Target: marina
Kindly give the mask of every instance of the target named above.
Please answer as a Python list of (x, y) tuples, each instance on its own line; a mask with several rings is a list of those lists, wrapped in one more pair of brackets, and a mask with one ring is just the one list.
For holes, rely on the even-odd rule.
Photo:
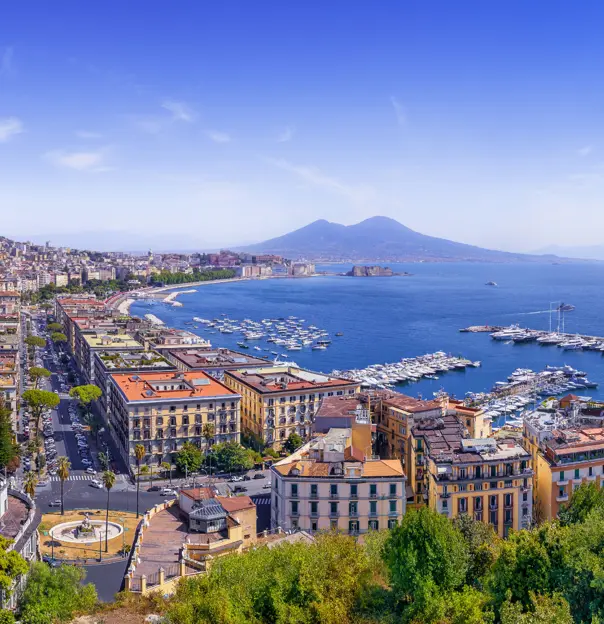
[(479, 367), (481, 362), (453, 356), (439, 351), (434, 353), (411, 358), (403, 358), (398, 362), (383, 364), (374, 364), (362, 369), (342, 370), (333, 370), (331, 375), (357, 381), (364, 387), (371, 388), (392, 388), (397, 385), (410, 382), (416, 382), (423, 378), (435, 380), (439, 380), (439, 375), (451, 371), (464, 369), (468, 367)]

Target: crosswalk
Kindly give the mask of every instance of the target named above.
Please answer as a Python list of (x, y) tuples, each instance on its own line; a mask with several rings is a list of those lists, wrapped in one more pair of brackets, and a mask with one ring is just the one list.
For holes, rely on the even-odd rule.
[(271, 504), (271, 500), (270, 496), (252, 496), (251, 499), (253, 503), (257, 506), (264, 505), (269, 505)]
[[(90, 475), (70, 475), (67, 479), (67, 481), (90, 481), (96, 479), (97, 477)], [(51, 476), (49, 480), (55, 482), (60, 481), (60, 480), (59, 476)]]

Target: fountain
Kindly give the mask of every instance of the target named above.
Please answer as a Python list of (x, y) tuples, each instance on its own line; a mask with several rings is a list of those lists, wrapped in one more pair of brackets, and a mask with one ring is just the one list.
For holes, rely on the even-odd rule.
[[(58, 524), (48, 532), (53, 539), (68, 543), (91, 544), (105, 538), (106, 528), (106, 523), (102, 520), (95, 520), (91, 521), (87, 512), (83, 521), (79, 522), (75, 521)], [(123, 528), (120, 524), (109, 521), (107, 528), (107, 538), (110, 540), (123, 534)]]

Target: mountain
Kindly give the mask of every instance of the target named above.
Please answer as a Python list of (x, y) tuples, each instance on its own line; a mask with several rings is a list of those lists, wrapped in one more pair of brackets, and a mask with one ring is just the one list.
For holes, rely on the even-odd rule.
[(319, 220), (299, 229), (279, 237), (245, 247), (242, 251), (254, 253), (272, 253), (291, 258), (301, 257), (317, 260), (327, 260), (444, 261), (523, 262), (549, 262), (561, 259), (551, 255), (538, 255), (519, 254), (492, 250), (425, 235), (414, 231), (393, 219), (381, 216), (376, 216), (350, 226)]
[(589, 260), (604, 260), (604, 245), (578, 246), (564, 246), (552, 245), (535, 252), (538, 254), (552, 254), (561, 255), (570, 258)]

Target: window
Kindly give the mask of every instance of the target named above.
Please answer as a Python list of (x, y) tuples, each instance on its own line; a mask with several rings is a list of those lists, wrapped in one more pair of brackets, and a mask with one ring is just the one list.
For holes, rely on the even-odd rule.
[(370, 506), (369, 515), (373, 516), (377, 515), (377, 501), (370, 501)]
[(338, 485), (336, 484), (330, 484), (330, 496), (333, 497), (338, 497)]
[(574, 472), (574, 479), (579, 479), (580, 477), (580, 469), (576, 468)]
[(291, 495), (293, 498), (297, 498), (298, 496), (298, 485), (296, 484), (292, 484), (291, 487)]
[(333, 532), (334, 531), (338, 529), (338, 524), (337, 520), (331, 520), (330, 523), (330, 528)]
[(491, 465), (490, 468), (490, 476), (492, 477), (496, 477), (497, 475), (497, 468), (495, 465)]
[(459, 478), (462, 479), (467, 479), (466, 468), (460, 468), (459, 473)]
[(377, 497), (377, 485), (375, 484), (370, 484), (370, 491), (369, 493), (370, 497)]
[(317, 516), (318, 514), (318, 503), (314, 501), (310, 503), (310, 512), (311, 516)]
[(315, 498), (318, 497), (318, 488), (317, 484), (311, 484), (310, 489), (310, 494), (311, 498)]
[(183, 415), (182, 422), (183, 425), (188, 425), (189, 423), (189, 419), (188, 415)]
[(493, 496), (489, 496), (489, 505), (491, 509), (496, 509), (498, 505), (498, 497), (494, 495)]
[(490, 511), (489, 514), (489, 520), (490, 524), (497, 525), (498, 523), (498, 512), (496, 511)]
[(442, 502), (442, 508), (443, 510), (447, 510), (448, 508), (448, 500), (446, 499), (445, 498)]
[(349, 533), (354, 534), (358, 533), (359, 531), (359, 522), (357, 521), (349, 521)]
[(337, 516), (338, 514), (338, 503), (336, 502), (330, 502), (330, 515), (333, 516)]
[(459, 513), (466, 513), (467, 511), (467, 498), (463, 497), (465, 498), (460, 498), (458, 501), (458, 509)]
[(389, 503), (389, 513), (392, 514), (396, 514), (397, 512), (397, 501), (395, 500), (390, 500)]
[(358, 485), (354, 484), (351, 484), (350, 489), (350, 497), (353, 498), (357, 498), (358, 496)]
[(559, 474), (559, 481), (564, 481), (565, 479), (565, 472), (563, 471), (562, 470)]
[(292, 501), (291, 504), (291, 515), (298, 515), (299, 511), (298, 510), (298, 501)]
[(559, 490), (559, 497), (564, 497), (566, 495), (564, 487), (560, 487)]
[(480, 479), (482, 476), (482, 471), (481, 466), (476, 466), (475, 471), (475, 475), (477, 479)]
[(389, 492), (391, 497), (396, 497), (397, 493), (397, 484), (395, 483), (391, 483), (389, 487)]
[(318, 529), (318, 525), (317, 521), (312, 521), (311, 524), (311, 531), (316, 532)]
[(593, 476), (593, 467), (590, 466), (588, 470), (588, 472), (589, 476)]
[(513, 498), (511, 494), (505, 494), (505, 496), (504, 500), (505, 506), (511, 506), (513, 502)]
[(375, 530), (375, 531), (379, 530), (379, 521), (377, 520), (370, 520), (368, 524), (369, 529), (371, 530)]
[(395, 519), (389, 519), (388, 522), (388, 529), (393, 529), (397, 527), (398, 521)]
[(349, 504), (349, 516), (357, 516), (358, 514), (358, 503), (355, 501), (350, 501)]

